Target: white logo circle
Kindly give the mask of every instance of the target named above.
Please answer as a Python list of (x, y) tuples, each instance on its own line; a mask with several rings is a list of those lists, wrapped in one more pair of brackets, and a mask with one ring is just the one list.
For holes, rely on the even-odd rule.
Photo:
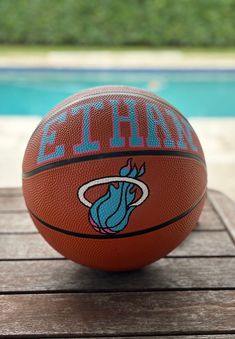
[(83, 204), (89, 208), (92, 206), (92, 203), (85, 198), (85, 194), (87, 190), (94, 186), (100, 185), (113, 182), (126, 182), (131, 183), (138, 186), (142, 191), (142, 196), (135, 202), (130, 205), (130, 207), (134, 206), (138, 206), (142, 204), (147, 198), (149, 194), (149, 190), (146, 184), (139, 180), (133, 178), (127, 177), (104, 177), (106, 178), (102, 178), (96, 179), (87, 183), (86, 183), (78, 189), (77, 195), (79, 199)]

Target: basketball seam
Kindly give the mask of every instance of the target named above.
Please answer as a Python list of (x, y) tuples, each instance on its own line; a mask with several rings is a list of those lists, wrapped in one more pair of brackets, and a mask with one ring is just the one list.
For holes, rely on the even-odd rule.
[[(139, 97), (143, 99), (149, 99), (153, 101), (159, 101), (162, 105), (167, 106), (174, 110), (181, 118), (188, 122), (191, 127), (192, 127), (190, 123), (189, 122), (180, 111), (168, 102), (160, 97), (151, 92), (150, 95), (149, 95), (141, 93), (142, 94), (122, 91), (121, 89), (117, 90), (114, 92), (103, 92), (86, 95), (82, 96), (78, 98), (74, 99), (74, 101), (65, 103), (66, 104), (62, 105), (62, 101), (58, 106), (63, 105), (56, 110), (54, 112), (53, 109), (50, 111), (48, 113), (39, 124), (31, 136), (30, 141), (38, 129), (51, 118), (58, 114), (65, 109), (70, 106), (74, 104), (88, 99), (89, 100), (100, 96), (111, 95), (118, 95), (127, 96), (129, 95), (135, 97)], [(71, 96), (71, 100), (73, 97), (75, 96)], [(142, 90), (137, 88), (137, 90)]]
[(45, 171), (51, 169), (85, 161), (100, 160), (111, 158), (137, 156), (172, 156), (188, 158), (193, 159), (199, 162), (205, 166), (205, 161), (198, 155), (187, 152), (172, 150), (138, 150), (136, 151), (130, 151), (114, 152), (102, 153), (90, 155), (83, 156), (60, 160), (60, 161), (49, 163), (22, 174), (23, 178), (28, 178)]
[[(109, 92), (103, 92), (85, 95), (78, 98), (71, 102), (66, 103), (55, 111), (48, 112), (48, 116), (45, 116), (45, 121), (50, 118), (55, 116), (56, 114), (61, 112), (61, 111), (74, 104), (84, 100), (89, 100), (100, 96), (111, 95), (120, 95), (127, 96), (129, 95), (135, 97), (139, 97), (143, 99), (149, 99), (154, 101), (158, 101), (162, 104), (171, 108), (185, 120), (187, 121), (187, 120), (179, 110), (169, 103), (163, 99), (153, 93), (150, 93), (151, 95), (127, 92), (120, 90), (115, 90), (117, 91)], [(142, 90), (140, 89), (136, 88), (138, 89), (136, 90)], [(41, 121), (44, 122), (44, 119)], [(71, 98), (73, 97), (72, 95)]]
[(186, 216), (194, 210), (200, 203), (204, 198), (206, 196), (207, 188), (205, 187), (202, 194), (189, 209), (185, 211), (177, 216), (166, 221), (158, 225), (142, 230), (126, 233), (116, 233), (115, 235), (111, 235), (107, 234), (107, 235), (86, 234), (67, 230), (59, 228), (59, 227), (52, 225), (44, 221), (37, 216), (28, 208), (29, 211), (31, 215), (32, 216), (43, 225), (48, 228), (61, 233), (68, 235), (82, 238), (97, 239), (109, 239), (116, 240), (114, 239), (124, 238), (141, 235), (155, 231), (166, 227), (180, 220)]

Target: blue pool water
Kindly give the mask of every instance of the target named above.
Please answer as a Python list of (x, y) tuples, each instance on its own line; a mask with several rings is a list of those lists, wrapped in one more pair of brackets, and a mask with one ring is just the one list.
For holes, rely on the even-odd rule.
[(81, 90), (95, 86), (120, 84), (138, 87), (153, 92), (167, 100), (179, 109), (185, 116), (205, 116), (210, 117), (231, 116), (235, 116), (235, 71), (133, 71), (67, 70), (0, 70), (0, 115), (38, 115), (43, 116), (54, 106), (65, 98)]

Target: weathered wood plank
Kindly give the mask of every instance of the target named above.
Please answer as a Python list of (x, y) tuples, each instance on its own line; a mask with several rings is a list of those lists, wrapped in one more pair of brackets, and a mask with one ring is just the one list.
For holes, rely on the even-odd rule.
[(172, 258), (167, 258), (159, 261), (141, 270), (132, 272), (122, 273), (109, 273), (97, 271), (86, 268), (67, 260), (54, 260), (53, 262), (40, 260), (36, 261), (12, 261), (0, 262), (0, 293), (5, 292), (21, 292), (44, 291), (77, 291), (81, 292), (94, 291), (141, 291), (165, 289), (184, 289), (235, 288), (235, 281), (234, 277), (235, 265), (235, 258), (188, 258), (184, 259)]
[[(100, 337), (99, 335), (99, 339), (124, 339), (170, 339), (235, 339), (235, 335), (231, 334), (225, 334), (223, 335), (181, 335), (171, 336), (173, 335), (156, 336), (152, 335), (146, 336), (140, 335), (142, 336), (131, 336), (133, 335), (126, 337), (109, 337), (111, 336), (105, 337)], [(80, 337), (74, 337), (69, 339), (75, 339), (77, 338), (82, 339), (86, 339), (88, 338), (78, 336)], [(97, 337), (93, 337), (89, 336), (90, 339), (94, 339), (95, 338), (97, 339)], [(65, 339), (65, 337), (61, 338), (59, 339)]]
[(9, 213), (0, 213), (0, 233), (24, 233), (33, 232), (37, 233), (38, 232), (36, 228), (33, 223), (33, 222), (28, 213), (28, 212), (17, 213), (13, 213), (7, 212)]
[(196, 230), (209, 230), (213, 231), (222, 230), (224, 229), (224, 226), (219, 217), (215, 211), (213, 206), (210, 200), (210, 191), (209, 189), (209, 193), (205, 202), (202, 213), (195, 229)]
[[(131, 339), (235, 339), (235, 334), (225, 334), (223, 335), (179, 335), (173, 336), (175, 335), (156, 336), (152, 335), (148, 336), (131, 336)], [(120, 337), (113, 337), (108, 336), (108, 339), (120, 339)], [(84, 337), (74, 337), (69, 339), (77, 339), (75, 338), (84, 339), (88, 339)], [(127, 337), (123, 337), (122, 335), (121, 339), (130, 339), (130, 336)], [(107, 337), (99, 337), (99, 339), (107, 339)], [(88, 337), (91, 339), (96, 338), (94, 337)], [(60, 339), (66, 339), (64, 338), (66, 337), (62, 338)]]
[[(131, 339), (235, 339), (235, 335), (231, 334), (223, 335), (181, 335), (183, 336), (179, 335), (173, 336), (172, 335), (156, 336), (152, 335), (148, 336), (142, 336), (144, 335), (138, 336), (131, 336)], [(108, 339), (130, 339), (130, 336), (126, 337), (113, 337), (108, 336)], [(75, 338), (84, 339), (88, 339), (84, 337), (74, 337), (69, 339), (77, 339)], [(107, 339), (107, 337), (99, 337), (99, 339)], [(96, 338), (94, 337), (88, 337), (91, 339)], [(65, 339), (65, 337), (61, 338), (59, 339)]]
[[(235, 339), (235, 335), (231, 334), (225, 334), (223, 335), (179, 335), (173, 336), (175, 335), (154, 336), (155, 335), (146, 336), (140, 335), (142, 336), (132, 336), (131, 334), (131, 339)], [(126, 337), (113, 337), (108, 336), (108, 339), (130, 339), (130, 336)], [(82, 339), (86, 339), (88, 338), (78, 336), (80, 337), (74, 337), (69, 339), (75, 339), (77, 338)], [(99, 339), (107, 339), (107, 337), (100, 337), (99, 335)], [(88, 337), (91, 339), (96, 338), (94, 337)], [(65, 339), (65, 337), (64, 337), (60, 339)]]
[[(235, 339), (235, 335), (233, 334), (226, 334), (222, 335), (181, 335), (171, 336), (173, 335), (156, 336), (152, 335), (148, 336), (131, 336), (131, 339)], [(110, 339), (120, 339), (120, 337), (109, 337), (111, 336), (107, 337)], [(121, 339), (130, 339), (130, 336), (126, 337), (123, 337), (122, 335)], [(106, 337), (99, 337), (99, 339), (106, 339), (108, 338)], [(82, 337), (76, 337), (82, 339), (86, 339), (85, 337), (81, 338)], [(89, 337), (90, 339), (95, 338), (93, 337)], [(77, 339), (75, 338), (70, 338), (73, 339)], [(61, 338), (64, 339), (66, 338)]]
[(46, 259), (51, 258), (61, 258), (61, 255), (54, 250), (43, 238), (40, 234), (36, 233), (34, 234), (15, 234), (10, 235), (8, 234), (1, 234), (0, 239), (0, 260), (3, 259), (38, 259), (42, 258)]
[[(8, 218), (4, 224), (4, 217), (1, 213), (11, 212), (12, 217), (13, 213), (25, 211), (26, 213), (26, 207), (22, 196), (21, 189), (12, 189), (0, 189), (0, 216), (3, 221), (0, 221), (0, 232), (4, 232), (11, 227), (12, 223), (9, 224)], [(213, 209), (211, 204), (209, 200), (207, 200), (204, 207), (203, 211), (198, 224), (195, 230), (217, 230), (224, 229), (223, 225)], [(27, 224), (28, 226), (27, 214), (20, 215), (22, 213), (15, 215), (14, 220), (18, 223), (17, 219), (17, 215), (21, 220), (21, 224), (23, 222), (23, 218), (25, 215)], [(16, 230), (16, 228), (13, 223), (13, 230)], [(26, 231), (26, 227), (23, 227), (24, 231)], [(20, 228), (18, 232), (21, 232)]]
[(235, 244), (235, 204), (231, 199), (217, 191), (211, 191), (210, 194), (211, 201), (214, 206), (214, 207), (219, 215), (223, 221), (231, 236)]
[(0, 296), (0, 302), (2, 309), (0, 316), (0, 326), (2, 335), (58, 336), (67, 335), (95, 336), (104, 335), (152, 335), (177, 334), (230, 333), (235, 331), (235, 291), (164, 291), (160, 292), (93, 293), (87, 293), (49, 294), (5, 295)]
[(192, 232), (176, 249), (169, 254), (170, 257), (189, 256), (235, 256), (235, 248), (227, 232), (223, 231), (218, 231), (208, 232)]
[[(235, 247), (227, 232), (226, 231), (210, 232), (211, 231), (206, 232), (192, 232), (185, 241), (169, 254), (170, 257), (213, 256), (235, 256)], [(59, 254), (47, 244), (40, 234), (34, 233), (36, 234), (2, 234), (0, 238), (0, 259), (36, 259), (61, 258), (61, 255)]]
[[(12, 213), (10, 212), (0, 213), (0, 233), (19, 233), (38, 232), (32, 221), (27, 211), (19, 213)], [(212, 213), (203, 212), (198, 224), (194, 230), (223, 230), (224, 227), (217, 215), (215, 213), (211, 214)]]
[(195, 229), (196, 230), (224, 230), (225, 228), (219, 217), (213, 208), (210, 201), (207, 199), (198, 223)]
[(11, 213), (17, 212), (27, 211), (26, 207), (23, 196), (21, 195), (9, 195), (5, 194), (7, 195), (0, 195), (0, 213), (7, 212), (13, 212)]
[[(36, 232), (37, 230), (32, 221), (27, 211), (24, 212), (16, 213), (8, 212), (0, 213), (0, 233), (19, 233)], [(195, 230), (221, 230), (225, 229), (224, 226), (215, 212), (208, 210), (204, 210), (196, 227)]]
[(4, 187), (2, 188), (1, 186), (0, 191), (0, 196), (17, 196), (22, 195), (22, 188), (20, 187)]
[(0, 213), (9, 212), (17, 212), (26, 211), (26, 208), (22, 193), (22, 188), (18, 187), (14, 188), (0, 188)]

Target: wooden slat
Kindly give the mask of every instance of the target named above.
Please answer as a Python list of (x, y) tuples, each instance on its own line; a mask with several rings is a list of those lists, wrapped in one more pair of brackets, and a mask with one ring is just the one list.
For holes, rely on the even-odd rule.
[[(173, 336), (175, 335), (153, 336), (155, 335), (145, 336), (141, 335), (141, 336), (115, 337), (114, 336), (110, 337), (111, 336), (105, 337), (100, 337), (99, 335), (98, 339), (131, 339), (129, 338), (134, 339), (235, 339), (235, 334), (226, 334), (222, 335), (179, 335)], [(75, 339), (77, 338), (82, 339), (86, 339), (88, 338), (78, 336), (80, 337), (76, 337), (71, 338), (70, 336), (70, 339)], [(90, 339), (92, 339), (96, 337), (93, 337), (89, 336)], [(60, 339), (65, 339), (65, 337), (64, 337)]]
[[(0, 220), (0, 232), (4, 232), (11, 227), (12, 223), (8, 221), (7, 217), (3, 218), (5, 217), (1, 213), (11, 212), (11, 214), (14, 218), (14, 220), (18, 225), (17, 216), (21, 219), (20, 224), (22, 224), (24, 216), (26, 219), (26, 225), (30, 225), (30, 230), (33, 225), (28, 223), (28, 217), (26, 213), (21, 215), (20, 213), (15, 216), (14, 217), (12, 212), (17, 213), (15, 212), (22, 212), (22, 211), (26, 212), (26, 207), (23, 199), (22, 194), (20, 189), (9, 189), (9, 191), (6, 189), (0, 189), (0, 219), (3, 219), (2, 221)], [(195, 230), (218, 230), (225, 229), (219, 218), (213, 209), (211, 204), (208, 199), (205, 204), (204, 209), (201, 216), (198, 224)], [(21, 227), (18, 229), (13, 226), (13, 230), (21, 232)], [(23, 227), (23, 233), (27, 230), (26, 226)], [(3, 221), (6, 219), (6, 222)]]
[[(19, 233), (36, 232), (37, 230), (32, 221), (28, 213), (29, 212), (25, 212), (15, 213), (8, 212), (0, 213), (0, 233)], [(204, 210), (198, 223), (195, 230), (225, 230), (224, 226), (215, 212), (206, 210)]]
[[(142, 336), (144, 335), (139, 336), (117, 337), (109, 337), (111, 336), (105, 337), (100, 337), (99, 335), (99, 339), (124, 339), (169, 339), (235, 339), (235, 334), (225, 334), (223, 335), (179, 335), (173, 336), (175, 335), (156, 336), (152, 335), (148, 336)], [(69, 339), (75, 339), (77, 338), (82, 339), (86, 339), (88, 338), (78, 336), (80, 337), (74, 337)], [(94, 337), (88, 337), (91, 339), (96, 338)], [(60, 338), (63, 339), (65, 338)]]
[(86, 336), (91, 335), (95, 336), (102, 335), (134, 335), (175, 334), (234, 333), (235, 329), (235, 291), (165, 291), (161, 292), (93, 293), (44, 294), (6, 295), (0, 296), (1, 311), (0, 318), (1, 335), (30, 335), (45, 336), (80, 335)]
[(19, 187), (15, 187), (17, 188), (0, 188), (0, 216), (1, 218), (1, 213), (10, 212), (19, 212), (26, 211), (26, 208), (22, 193), (22, 189)]
[(172, 257), (187, 256), (235, 256), (235, 247), (230, 238), (227, 232), (223, 231), (205, 232), (193, 232), (173, 251), (168, 255)]
[(7, 197), (16, 196), (20, 196), (18, 195), (22, 196), (22, 188), (20, 187), (4, 187), (2, 188), (1, 186), (0, 191), (0, 196), (9, 196)]
[(196, 230), (224, 230), (225, 228), (219, 217), (213, 208), (210, 201), (207, 198), (207, 201), (204, 207), (198, 223), (195, 229)]
[(5, 212), (18, 212), (27, 211), (26, 206), (22, 195), (0, 195), (0, 213)]
[(0, 251), (0, 288), (0, 336), (11, 335), (36, 337), (40, 336), (89, 337), (103, 336), (116, 339), (120, 336), (148, 338), (162, 338), (177, 339), (235, 339), (235, 299), (235, 281), (234, 277), (235, 261), (235, 248), (232, 238), (234, 234), (234, 203), (218, 192), (210, 192), (198, 225), (194, 232), (176, 249), (165, 258), (139, 271), (124, 273), (108, 273), (91, 270), (66, 260), (50, 247), (36, 231), (27, 213), (20, 190), (0, 190)]
[[(235, 334), (225, 334), (223, 335), (175, 335), (177, 336), (173, 335), (155, 336), (156, 335), (145, 336), (141, 335), (141, 336), (115, 337), (114, 336), (110, 337), (111, 336), (105, 337), (100, 337), (99, 335), (99, 339), (124, 339), (169, 339), (235, 339)], [(80, 337), (74, 337), (69, 339), (75, 339), (77, 338), (82, 339), (86, 339), (88, 338), (78, 336)], [(90, 339), (92, 339), (96, 337), (93, 337), (89, 336)], [(60, 338), (62, 339), (66, 338), (64, 337), (65, 338)]]
[(86, 268), (67, 260), (63, 260), (45, 261), (41, 260), (35, 261), (12, 261), (0, 262), (0, 293), (5, 292), (21, 292), (44, 291), (77, 291), (81, 292), (90, 291), (140, 291), (166, 289), (200, 289), (235, 288), (234, 270), (235, 268), (235, 258), (189, 258), (185, 259), (167, 258), (159, 261), (139, 271), (129, 272), (120, 274), (116, 273), (109, 273), (97, 271)]
[[(205, 256), (235, 256), (235, 247), (226, 231), (219, 231), (217, 232), (192, 232), (185, 241), (169, 254), (170, 257)], [(20, 259), (59, 258), (62, 256), (51, 248), (41, 236), (42, 235), (35, 233), (37, 234), (2, 234), (0, 238), (0, 259)]]
[(9, 213), (0, 213), (0, 233), (24, 233), (33, 232), (38, 233), (38, 232), (33, 222), (28, 213), (29, 212), (15, 213), (11, 213), (7, 212)]
[[(25, 206), (22, 211), (22, 206), (24, 206), (24, 201), (23, 201), (21, 196), (17, 196), (7, 195), (7, 191), (5, 196), (0, 196), (0, 200), (2, 199), (3, 204), (0, 207), (0, 233), (7, 233), (38, 232), (34, 226), (28, 213), (25, 209)], [(211, 204), (208, 200), (200, 218), (199, 222), (194, 230), (223, 230), (224, 226), (218, 216), (212, 208)], [(20, 201), (20, 205), (16, 204)], [(11, 209), (14, 213), (10, 212)], [(21, 213), (17, 213), (18, 210)], [(2, 193), (0, 189), (0, 194)]]
[(3, 259), (38, 259), (42, 258), (46, 259), (51, 258), (59, 258), (62, 256), (58, 253), (43, 239), (41, 235), (36, 233), (37, 234), (19, 234), (15, 235), (3, 234), (0, 237), (0, 260)]
[(216, 210), (223, 221), (231, 236), (235, 244), (235, 203), (230, 199), (224, 195), (217, 191), (211, 191), (210, 196), (213, 205)]

